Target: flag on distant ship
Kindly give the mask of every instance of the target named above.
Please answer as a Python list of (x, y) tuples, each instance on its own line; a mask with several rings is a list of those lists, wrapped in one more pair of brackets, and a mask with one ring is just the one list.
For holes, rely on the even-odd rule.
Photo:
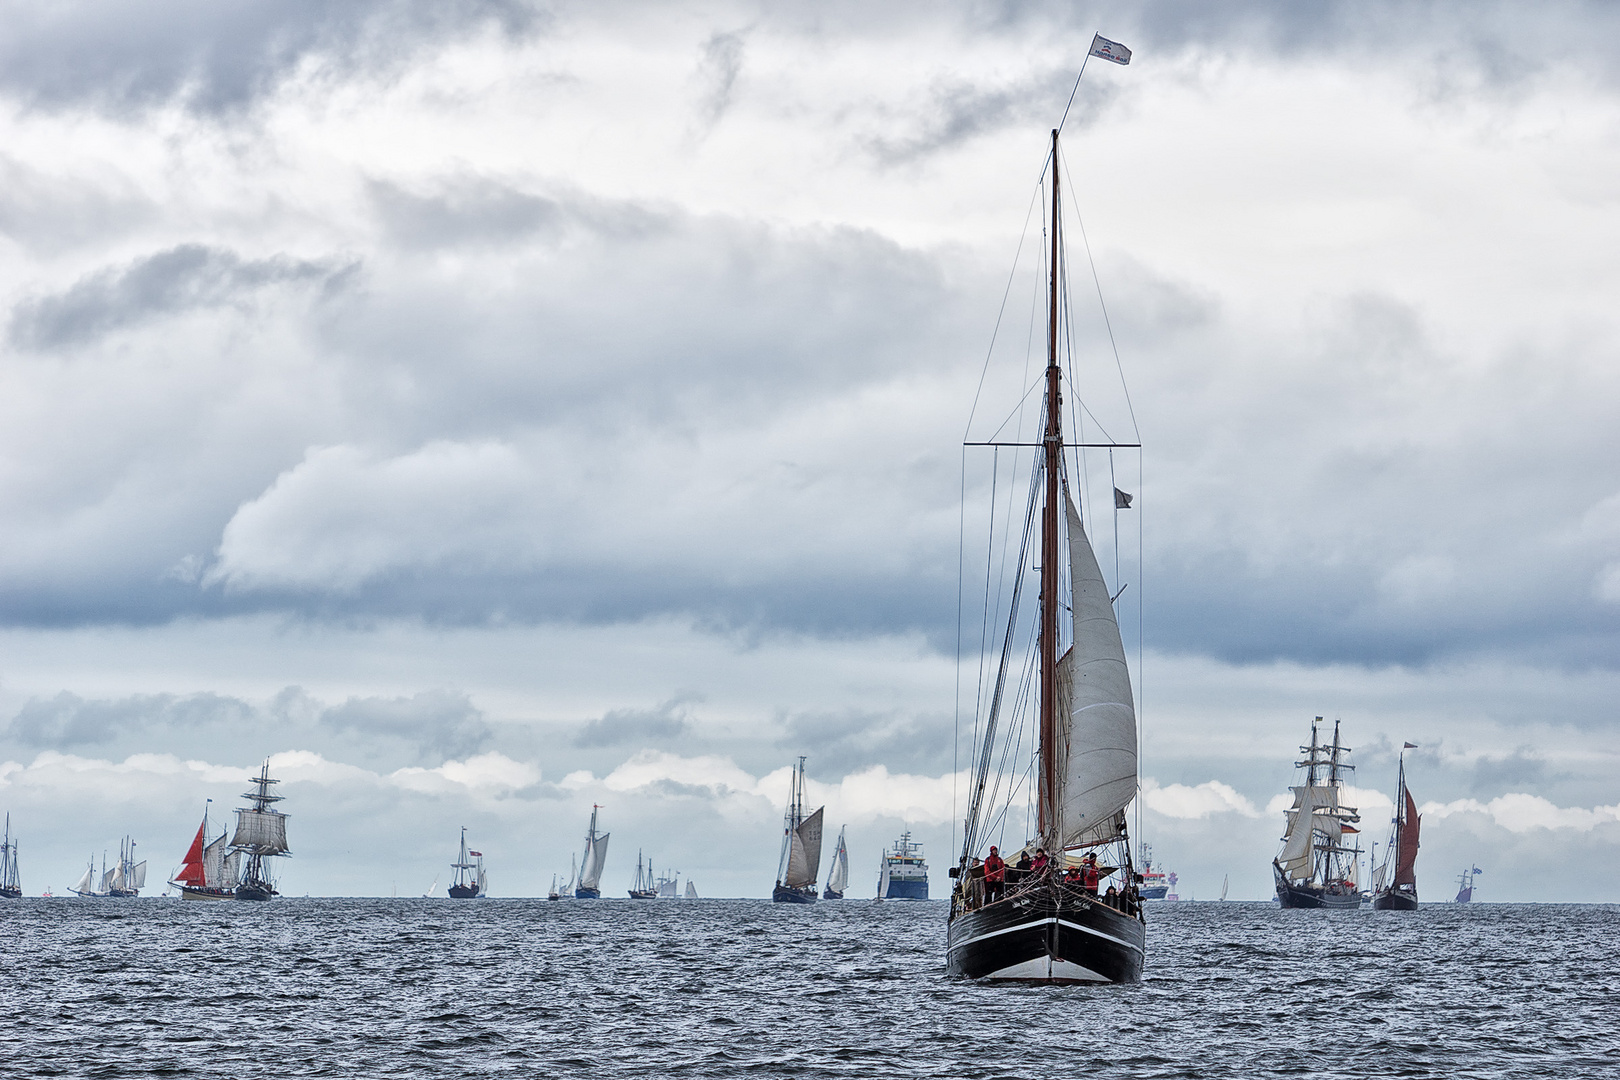
[(1116, 509), (1130, 509), (1134, 496), (1115, 487), (1114, 490), (1115, 503)]
[(1129, 63), (1131, 56), (1131, 50), (1121, 44), (1102, 38), (1100, 34), (1095, 34), (1089, 54), (1118, 64), (1125, 65)]
[(1409, 742), (1404, 742), (1403, 748), (1407, 749), (1418, 748), (1417, 744), (1413, 744)]

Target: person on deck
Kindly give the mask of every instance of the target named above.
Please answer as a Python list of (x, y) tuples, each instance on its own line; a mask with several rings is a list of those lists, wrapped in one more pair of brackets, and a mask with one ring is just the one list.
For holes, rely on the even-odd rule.
[(1095, 851), (1086, 855), (1081, 867), (1081, 884), (1082, 890), (1094, 898), (1097, 896), (1100, 878)]
[(1005, 891), (1006, 873), (1006, 864), (1000, 856), (997, 847), (993, 845), (983, 863), (985, 890), (985, 904), (993, 903), (1001, 898)]
[(1019, 859), (1008, 876), (1008, 884), (1020, 882), (1028, 878), (1031, 873), (1031, 861), (1029, 852), (1025, 849), (1020, 852)]
[(1046, 871), (1050, 863), (1049, 857), (1043, 848), (1038, 848), (1034, 859), (1031, 865), (1031, 870), (1033, 874), (1040, 875)]
[(1120, 908), (1120, 898), (1118, 890), (1112, 883), (1108, 889), (1103, 899), (1104, 903), (1111, 907)]

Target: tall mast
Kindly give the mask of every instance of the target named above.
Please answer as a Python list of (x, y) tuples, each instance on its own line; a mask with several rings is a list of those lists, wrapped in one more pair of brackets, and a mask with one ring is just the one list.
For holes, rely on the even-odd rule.
[(1058, 627), (1058, 507), (1062, 450), (1060, 394), (1060, 373), (1058, 365), (1059, 195), (1058, 129), (1053, 129), (1051, 159), (1051, 227), (1049, 274), (1048, 361), (1046, 372), (1046, 418), (1044, 438), (1045, 502), (1042, 523), (1040, 601), (1040, 755), (1041, 779), (1038, 806), (1038, 824), (1043, 840), (1055, 824), (1057, 704), (1056, 700)]

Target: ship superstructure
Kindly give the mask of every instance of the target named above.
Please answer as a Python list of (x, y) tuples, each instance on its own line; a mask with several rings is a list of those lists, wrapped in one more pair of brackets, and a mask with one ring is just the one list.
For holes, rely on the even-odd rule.
[(928, 868), (922, 853), (922, 844), (912, 841), (909, 829), (882, 856), (877, 897), (882, 899), (928, 900)]

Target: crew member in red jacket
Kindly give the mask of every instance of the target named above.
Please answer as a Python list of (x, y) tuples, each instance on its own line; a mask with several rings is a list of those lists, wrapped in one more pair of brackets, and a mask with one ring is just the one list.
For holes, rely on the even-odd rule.
[(1086, 855), (1081, 867), (1081, 886), (1083, 891), (1095, 898), (1098, 892), (1100, 876), (1095, 852), (1091, 852)]
[(986, 899), (987, 904), (1000, 899), (1005, 890), (1006, 864), (999, 855), (997, 847), (993, 845), (983, 863)]

